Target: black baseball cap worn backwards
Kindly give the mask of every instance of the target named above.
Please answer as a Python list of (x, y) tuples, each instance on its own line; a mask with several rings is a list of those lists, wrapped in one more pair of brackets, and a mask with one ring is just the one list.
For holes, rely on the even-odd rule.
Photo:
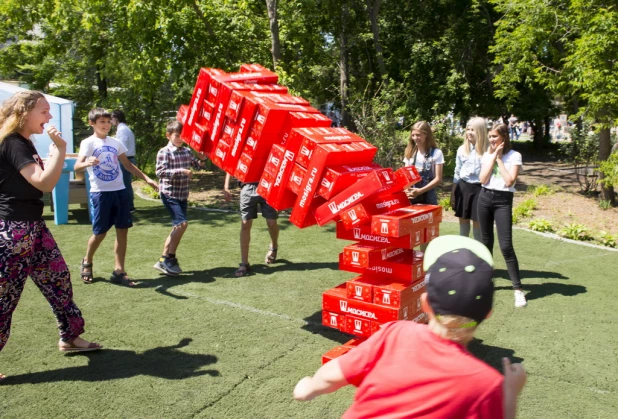
[(467, 317), (475, 320), (461, 327), (474, 327), (481, 323), (487, 316), (492, 309), (494, 289), (493, 276), (493, 259), (491, 254), (485, 246), (477, 241), (467, 237), (448, 235), (439, 237), (431, 241), (426, 250), (424, 257), (424, 268), (428, 275), (427, 291), (428, 295), (428, 301), (436, 315), (454, 315)]

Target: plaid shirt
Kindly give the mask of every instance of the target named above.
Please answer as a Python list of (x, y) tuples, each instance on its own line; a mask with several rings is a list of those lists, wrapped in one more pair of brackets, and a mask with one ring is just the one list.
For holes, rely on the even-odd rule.
[(182, 171), (191, 167), (200, 168), (200, 160), (193, 156), (192, 152), (187, 148), (183, 147), (175, 147), (170, 141), (167, 146), (160, 149), (157, 155), (156, 170), (156, 174), (159, 179), (159, 183), (160, 193), (164, 194), (169, 197), (181, 200), (187, 200), (189, 195), (189, 177)]

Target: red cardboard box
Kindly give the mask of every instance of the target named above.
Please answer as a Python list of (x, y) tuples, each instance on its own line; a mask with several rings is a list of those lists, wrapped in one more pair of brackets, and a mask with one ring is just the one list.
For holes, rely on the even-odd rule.
[(272, 145), (271, 152), (268, 157), (264, 170), (268, 173), (274, 177), (277, 174), (279, 166), (280, 166), (285, 152), (284, 148), (279, 145)]
[(405, 284), (412, 284), (424, 278), (423, 263), (422, 259), (415, 259), (412, 253), (406, 254), (401, 258), (393, 260), (387, 260), (376, 263), (366, 268), (355, 266), (351, 264), (347, 264), (341, 252), (339, 260), (339, 269), (350, 272), (361, 273), (365, 279), (376, 278), (383, 278), (387, 276), (390, 280), (404, 283)]
[(380, 190), (385, 187), (391, 186), (394, 182), (392, 175), (392, 169), (379, 169), (372, 172), (334, 197), (316, 210), (315, 215), (317, 222), (321, 226), (336, 218), (342, 211), (359, 202), (368, 198)]
[(288, 188), (295, 194), (298, 195), (300, 192), (300, 188), (305, 175), (306, 175), (306, 169), (296, 163), (288, 184)]
[(176, 119), (180, 122), (184, 124), (185, 123), (185, 119), (188, 113), (189, 105), (183, 104), (181, 104), (177, 112)]
[(314, 196), (325, 167), (330, 164), (331, 161), (341, 159), (343, 155), (351, 164), (358, 163), (367, 163), (368, 156), (364, 151), (356, 152), (351, 152), (345, 149), (337, 147), (332, 144), (321, 144), (316, 147), (307, 170), (307, 174), (303, 180), (301, 187), (301, 192), (298, 196), (294, 205), (290, 219), (292, 223), (300, 228), (306, 227), (316, 223), (313, 211), (325, 202), (322, 197)]
[(398, 307), (408, 305), (416, 311), (413, 314), (417, 312), (421, 312), (420, 296), (425, 292), (427, 282), (424, 278), (415, 284), (410, 285), (394, 282), (387, 285), (375, 285), (373, 289), (373, 303), (378, 304)]
[(239, 159), (237, 167), (233, 174), (238, 180), (242, 182), (247, 183), (259, 182), (261, 176), (264, 169), (266, 163), (266, 159), (259, 159), (255, 160), (243, 154), (242, 154)]
[(325, 326), (330, 327), (341, 330), (341, 331), (345, 331), (345, 315), (338, 313), (334, 313), (326, 311), (322, 311), (322, 324)]
[(311, 158), (313, 151), (318, 144), (337, 143), (367, 142), (363, 138), (356, 135), (343, 128), (301, 128), (302, 134), (305, 137), (301, 144), (297, 158), (297, 162), (306, 168)]
[(217, 167), (222, 168), (226, 155), (229, 150), (229, 145), (223, 141), (219, 141), (219, 142), (211, 155), (211, 160)]
[(344, 247), (343, 252), (344, 263), (361, 268), (367, 268), (384, 261), (402, 256), (411, 252), (405, 249), (391, 247), (383, 248), (378, 246), (358, 244), (355, 244)]
[(370, 225), (361, 225), (354, 227), (350, 230), (346, 230), (342, 223), (338, 222), (336, 229), (336, 237), (339, 239), (356, 241), (365, 244), (374, 245), (384, 247), (398, 247), (406, 249), (412, 249), (423, 243), (423, 231), (419, 230), (419, 231), (409, 235), (397, 238), (373, 234)]
[(204, 145), (206, 134), (206, 127), (200, 123), (195, 122), (194, 127), (191, 138), (189, 142), (189, 146), (195, 150), (198, 150), (203, 152), (208, 156), (213, 149)]
[(323, 294), (322, 304), (323, 310), (345, 314), (347, 319), (347, 315), (355, 316), (377, 322), (382, 323), (399, 320), (409, 320), (408, 316), (411, 311), (409, 306), (406, 306), (398, 308), (349, 299), (346, 296), (346, 292), (345, 283), (326, 291)]
[(404, 189), (409, 187), (417, 183), (422, 180), (422, 179), (417, 170), (415, 166), (404, 166), (399, 169), (394, 173), (395, 179), (397, 183), (401, 184)]
[(274, 182), (275, 176), (269, 173), (265, 170), (260, 179), (257, 190), (256, 190), (259, 195), (263, 197), (267, 196), (270, 192), (271, 189)]
[(286, 145), (287, 141), (292, 129), (305, 127), (306, 128), (330, 127), (332, 124), (332, 120), (320, 113), (294, 112), (290, 112), (286, 118), (280, 133), (281, 137), (278, 142), (283, 145)]
[(352, 350), (352, 348), (348, 346), (338, 346), (325, 353), (322, 357), (322, 364), (325, 364), (330, 361)]
[(386, 212), (409, 205), (409, 200), (407, 196), (404, 192), (398, 192), (394, 193), (390, 193), (373, 196), (366, 200), (352, 207), (341, 212), (340, 215), (344, 228), (348, 230), (356, 226), (367, 224), (371, 222), (371, 217)]
[(201, 68), (199, 72), (187, 113), (183, 122), (183, 129), (181, 133), (181, 137), (185, 142), (189, 143), (193, 133), (194, 124), (200, 115), (204, 100), (208, 91), (211, 78), (216, 75), (226, 74), (222, 70), (209, 68)]
[(363, 337), (367, 337), (371, 336), (372, 332), (371, 321), (369, 320), (354, 316), (345, 316), (345, 332), (356, 336)]
[(424, 239), (424, 243), (428, 243), (435, 238), (439, 236), (439, 224), (435, 225), (433, 225), (426, 228), (425, 229)]
[(305, 106), (296, 104), (290, 104), (269, 102), (267, 103), (260, 103), (253, 124), (253, 128), (257, 134), (266, 133), (277, 133), (281, 130), (287, 116), (291, 112), (319, 113), (318, 110), (309, 106)]
[(401, 208), (389, 212), (372, 217), (371, 230), (373, 234), (376, 234), (391, 237), (400, 237), (408, 235), (416, 231), (421, 231), (428, 225), (427, 220), (422, 217), (417, 218), (415, 223), (414, 219), (416, 212), (412, 211), (407, 208)]
[(354, 166), (343, 165), (341, 166), (329, 167), (326, 171), (320, 185), (318, 192), (319, 195), (328, 200), (337, 194), (341, 192), (376, 169), (381, 168), (381, 166), (373, 163), (368, 165)]
[(364, 278), (362, 275), (346, 282), (346, 298), (369, 302), (373, 302), (373, 287), (377, 280), (369, 278)]
[(350, 340), (343, 344), (343, 345), (352, 349), (355, 348), (366, 340), (365, 338), (359, 338), (357, 337)]
[(267, 68), (259, 64), (255, 63), (251, 64), (245, 63), (246, 64), (241, 64), (239, 71), (242, 73), (251, 72), (271, 71), (267, 69)]

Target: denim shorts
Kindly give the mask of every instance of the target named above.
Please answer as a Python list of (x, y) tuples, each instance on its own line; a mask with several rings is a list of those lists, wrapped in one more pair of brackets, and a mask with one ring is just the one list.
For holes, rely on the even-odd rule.
[(126, 229), (132, 227), (132, 221), (129, 206), (128, 194), (125, 188), (121, 190), (108, 192), (90, 192), (90, 203), (93, 232), (95, 235), (104, 234), (113, 226), (118, 229)]
[(186, 222), (187, 222), (187, 200), (181, 200), (173, 198), (161, 193), (161, 199), (165, 207), (168, 211), (172, 219), (172, 224), (174, 227)]

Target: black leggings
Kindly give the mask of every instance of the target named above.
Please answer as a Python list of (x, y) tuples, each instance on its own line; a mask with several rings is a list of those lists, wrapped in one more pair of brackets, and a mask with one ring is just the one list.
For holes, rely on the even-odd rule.
[(508, 273), (514, 289), (521, 289), (520, 273), (518, 261), (513, 247), (512, 238), (512, 214), (513, 192), (498, 191), (482, 188), (481, 192), (478, 199), (478, 219), (480, 226), (482, 243), (493, 253), (494, 240), (493, 225), (495, 220), (498, 237), (499, 245), (507, 266)]

